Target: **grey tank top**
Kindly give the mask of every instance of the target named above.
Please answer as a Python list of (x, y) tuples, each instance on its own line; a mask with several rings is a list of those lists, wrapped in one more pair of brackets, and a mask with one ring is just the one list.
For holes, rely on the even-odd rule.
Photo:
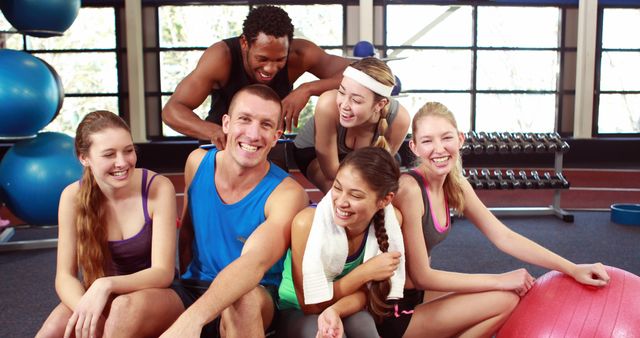
[[(294, 141), (295, 146), (299, 149), (315, 147), (315, 121), (312, 116), (298, 133)], [(345, 143), (345, 140), (347, 129), (338, 124), (338, 152), (339, 156), (343, 156), (352, 151), (352, 149), (348, 148)], [(390, 98), (389, 107), (389, 114), (387, 118), (388, 127), (392, 129), (393, 122), (397, 114), (399, 107), (399, 102), (392, 98)], [(376, 130), (372, 139), (372, 143), (379, 136), (377, 130)]]

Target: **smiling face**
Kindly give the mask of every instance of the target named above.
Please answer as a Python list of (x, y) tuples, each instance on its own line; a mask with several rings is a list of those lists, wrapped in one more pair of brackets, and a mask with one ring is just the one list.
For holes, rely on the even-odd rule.
[(336, 102), (339, 112), (340, 123), (343, 127), (348, 128), (370, 123), (377, 123), (380, 117), (380, 112), (386, 104), (386, 99), (376, 101), (374, 93), (370, 90), (351, 78), (344, 76), (341, 82), (336, 98)]
[(278, 120), (280, 116), (281, 108), (280, 103), (265, 99), (251, 93), (239, 92), (232, 105), (229, 114), (223, 116), (223, 130), (227, 136), (225, 151), (229, 151), (233, 159), (240, 167), (247, 168), (254, 167), (266, 161), (268, 153), (276, 143), (282, 132), (278, 127)]
[(133, 174), (137, 160), (137, 157), (130, 133), (125, 129), (114, 127), (110, 127), (94, 133), (89, 136), (91, 143), (88, 152), (79, 156), (82, 165), (90, 168), (96, 180), (100, 186), (109, 186), (116, 188), (126, 186)]
[(379, 198), (375, 190), (371, 189), (368, 183), (356, 169), (351, 166), (347, 166), (338, 171), (337, 175), (331, 190), (333, 205), (333, 218), (336, 225), (347, 228), (351, 233), (359, 233), (365, 230), (376, 212), (385, 206), (385, 201)]
[(441, 177), (445, 177), (454, 167), (460, 155), (460, 148), (464, 141), (463, 136), (450, 121), (441, 116), (428, 115), (415, 121), (413, 138), (410, 141), (410, 147), (416, 156), (420, 157), (423, 161), (422, 167), (428, 176)]
[(245, 71), (253, 81), (257, 83), (268, 84), (273, 80), (276, 75), (286, 64), (289, 50), (289, 41), (287, 36), (277, 37), (267, 35), (263, 33), (259, 33), (255, 40), (250, 45), (243, 35), (240, 40), (244, 58), (243, 59)]

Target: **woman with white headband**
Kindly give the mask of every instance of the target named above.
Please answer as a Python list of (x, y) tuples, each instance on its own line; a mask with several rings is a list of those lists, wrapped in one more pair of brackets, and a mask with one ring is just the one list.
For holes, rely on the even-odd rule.
[(368, 146), (384, 147), (393, 155), (397, 153), (406, 136), (411, 118), (406, 109), (390, 96), (394, 85), (394, 76), (385, 62), (375, 58), (365, 58), (355, 62), (344, 71), (342, 81), (338, 89), (325, 92), (318, 99), (313, 119), (309, 120), (298, 134), (294, 143), (294, 156), (297, 166), (304, 175), (323, 192), (327, 192), (331, 187), (341, 160), (351, 151)]

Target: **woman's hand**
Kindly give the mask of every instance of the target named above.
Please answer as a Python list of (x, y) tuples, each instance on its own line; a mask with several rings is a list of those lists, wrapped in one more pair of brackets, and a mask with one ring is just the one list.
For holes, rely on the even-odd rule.
[(605, 269), (603, 264), (599, 263), (595, 263), (593, 264), (578, 264), (570, 274), (574, 279), (580, 283), (588, 285), (601, 287), (607, 285), (609, 282), (610, 278)]
[(388, 279), (393, 275), (399, 264), (401, 255), (400, 252), (385, 252), (370, 259), (360, 266), (358, 268), (364, 269), (364, 273), (369, 281), (382, 281)]
[(101, 327), (104, 323), (104, 318), (102, 314), (110, 295), (107, 284), (105, 279), (101, 278), (95, 281), (82, 297), (76, 306), (74, 311), (67, 324), (64, 335), (64, 338), (71, 337), (74, 332), (76, 338), (92, 338), (101, 336)]
[(342, 321), (339, 314), (337, 312), (333, 307), (328, 307), (319, 315), (318, 320), (318, 330), (316, 338), (341, 338), (343, 335), (343, 330), (344, 332)]
[(497, 275), (498, 281), (498, 289), (503, 290), (508, 290), (513, 291), (522, 297), (528, 292), (535, 283), (535, 279), (530, 275), (526, 269), (522, 268), (516, 270)]

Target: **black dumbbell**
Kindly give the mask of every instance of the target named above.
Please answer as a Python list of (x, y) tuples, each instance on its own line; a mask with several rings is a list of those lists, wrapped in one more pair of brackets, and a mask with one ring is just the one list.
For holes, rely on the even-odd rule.
[(552, 175), (548, 172), (544, 172), (543, 175), (548, 184), (551, 188), (556, 189), (561, 187), (561, 185), (560, 181), (551, 176)]
[(536, 170), (532, 170), (531, 172), (531, 176), (533, 180), (534, 184), (534, 188), (538, 189), (542, 189), (546, 187), (545, 181), (542, 180)]
[(482, 189), (485, 187), (484, 186), (480, 179), (479, 180), (477, 169), (473, 168), (468, 170), (468, 174), (469, 173), (468, 179), (474, 189)]
[(567, 189), (570, 187), (570, 184), (562, 174), (563, 173), (555, 173), (555, 176), (559, 181), (562, 188)]
[(477, 135), (478, 139), (483, 146), (484, 148), (485, 153), (490, 154), (488, 155), (495, 154), (497, 151), (497, 145), (492, 142), (491, 141), (488, 136), (486, 132), (478, 132)]
[(502, 138), (500, 133), (496, 132), (490, 132), (489, 134), (488, 132), (488, 137), (491, 142), (496, 145), (499, 154), (506, 154), (510, 152), (510, 149), (507, 143)]
[(547, 151), (545, 144), (539, 141), (535, 138), (533, 133), (523, 133), (524, 139), (525, 141), (533, 146), (536, 153), (543, 153)]
[(485, 187), (490, 190), (498, 188), (496, 183), (491, 177), (490, 172), (487, 168), (483, 168), (482, 170), (481, 168), (481, 175), (484, 182)]
[(508, 182), (503, 177), (501, 170), (497, 169), (496, 168), (493, 172), (493, 176), (496, 178), (498, 186), (501, 189), (509, 189), (510, 187)]
[(516, 154), (521, 152), (522, 151), (522, 147), (520, 143), (513, 139), (512, 135), (508, 132), (502, 132), (501, 134), (500, 132), (500, 137), (508, 146), (511, 153)]
[(550, 152), (554, 153), (558, 151), (558, 146), (556, 142), (551, 141), (547, 138), (547, 134), (543, 133), (537, 133), (535, 136), (538, 141), (542, 142), (545, 146), (547, 151)]
[(562, 139), (560, 135), (556, 132), (552, 133), (547, 133), (547, 138), (552, 142), (556, 143), (559, 150), (560, 151), (564, 153), (568, 151), (569, 151), (570, 147), (568, 143)]
[(461, 154), (464, 155), (468, 155), (472, 153), (472, 148), (471, 144), (470, 133), (466, 132), (468, 133), (464, 133), (465, 140), (461, 148)]
[(516, 141), (522, 145), (522, 150), (523, 148), (524, 153), (531, 153), (535, 150), (533, 144), (525, 140), (524, 134), (520, 132), (516, 132), (518, 133), (513, 133), (511, 134)]
[(514, 189), (523, 188), (525, 187), (523, 183), (522, 185), (519, 180), (515, 177), (515, 174), (513, 170), (512, 169), (508, 169), (505, 173), (506, 177), (508, 178), (512, 188)]
[(471, 142), (471, 147), (473, 151), (474, 154), (482, 154), (484, 151), (484, 147), (483, 145), (478, 138), (477, 132), (473, 131), (472, 131), (469, 138)]
[(524, 170), (520, 170), (519, 173), (520, 177), (523, 184), (523, 188), (528, 189), (534, 188), (534, 186), (531, 180), (529, 180), (529, 179), (526, 172)]

